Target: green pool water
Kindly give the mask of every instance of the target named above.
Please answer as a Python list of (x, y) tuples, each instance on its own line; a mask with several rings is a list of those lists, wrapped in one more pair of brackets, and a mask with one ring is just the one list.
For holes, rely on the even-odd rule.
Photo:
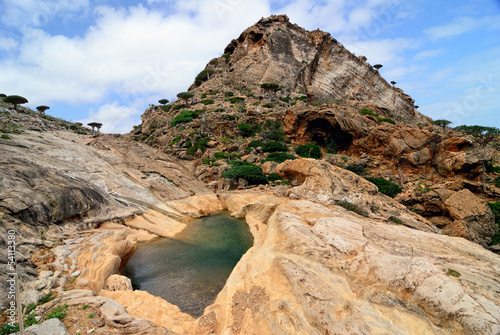
[(213, 303), (217, 295), (223, 287), (232, 270), (242, 256), (253, 245), (253, 238), (245, 221), (232, 218), (228, 213), (221, 213), (193, 221), (184, 231), (172, 238), (162, 238), (150, 243), (139, 246), (127, 265), (123, 270), (122, 274), (130, 278), (135, 289), (144, 290), (180, 307), (183, 312), (188, 313), (196, 317), (201, 316), (205, 307)]

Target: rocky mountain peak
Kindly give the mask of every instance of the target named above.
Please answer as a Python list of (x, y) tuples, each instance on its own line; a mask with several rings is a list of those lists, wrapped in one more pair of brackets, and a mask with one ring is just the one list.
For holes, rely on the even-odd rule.
[(190, 90), (200, 87), (204, 90), (213, 87), (214, 83), (232, 86), (238, 89), (245, 88), (254, 89), (265, 83), (275, 83), (280, 85), (282, 89), (279, 94), (284, 97), (291, 96), (306, 95), (310, 101), (343, 103), (350, 101), (370, 103), (375, 102), (380, 107), (388, 110), (400, 119), (408, 120), (422, 117), (414, 108), (414, 100), (401, 90), (390, 85), (373, 66), (369, 64), (364, 56), (356, 57), (328, 33), (319, 30), (308, 31), (292, 23), (286, 15), (275, 15), (267, 18), (263, 18), (254, 25), (246, 29), (238, 38), (231, 41), (225, 49), (222, 57), (211, 60)]

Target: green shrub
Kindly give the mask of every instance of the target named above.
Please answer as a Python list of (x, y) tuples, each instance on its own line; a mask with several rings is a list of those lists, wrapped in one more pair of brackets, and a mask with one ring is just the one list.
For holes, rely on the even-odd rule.
[(361, 176), (366, 174), (365, 168), (361, 166), (345, 166), (344, 169), (348, 170)]
[(217, 160), (223, 159), (227, 159), (229, 156), (229, 154), (224, 152), (215, 152), (214, 154), (214, 158)]
[(164, 106), (160, 106), (160, 107), (163, 111), (168, 112), (172, 109), (172, 105), (162, 105)]
[(5, 139), (6, 139), (10, 140), (11, 138), (7, 135), (3, 134), (3, 136), (2, 134), (0, 138)]
[(194, 156), (194, 155), (199, 149), (203, 152), (204, 152), (210, 139), (209, 137), (206, 137), (198, 139), (191, 147), (190, 147), (186, 150), (186, 154), (189, 155)]
[(278, 121), (271, 120), (267, 120), (264, 124), (262, 135), (267, 139), (273, 141), (279, 141), (283, 142), (286, 138), (282, 122)]
[(330, 138), (326, 140), (325, 147), (327, 152), (332, 154), (336, 154), (337, 152), (337, 146), (335, 140), (332, 138)]
[(206, 100), (201, 100), (201, 104), (202, 102), (205, 106), (206, 105), (214, 104), (214, 100), (212, 99), (204, 99)]
[(274, 152), (288, 152), (288, 147), (284, 144), (279, 142), (273, 141), (271, 142), (267, 142), (262, 145), (262, 151), (271, 153)]
[(56, 318), (60, 320), (64, 318), (67, 314), (67, 310), (68, 306), (65, 304), (56, 307), (47, 314), (46, 318), (47, 320), (50, 319)]
[(225, 112), (225, 109), (223, 108), (219, 108), (217, 109), (216, 109), (212, 112)]
[(387, 122), (393, 124), (397, 123), (392, 119), (390, 118), (385, 118), (377, 117), (377, 120), (380, 122)]
[(335, 204), (342, 207), (348, 210), (356, 213), (362, 216), (367, 217), (368, 217), (368, 213), (366, 211), (354, 204), (346, 201), (339, 201)]
[(179, 124), (184, 123), (188, 123), (192, 121), (193, 119), (198, 117), (199, 116), (199, 112), (197, 111), (183, 110), (180, 115), (176, 116), (172, 122), (171, 121), (171, 126), (173, 127)]
[(267, 103), (263, 105), (263, 107), (268, 108), (273, 108), (275, 105), (272, 103)]
[(318, 159), (322, 157), (322, 153), (320, 148), (317, 144), (313, 143), (308, 143), (310, 144), (302, 145), (295, 149), (295, 151), (300, 157), (309, 158), (313, 158)]
[(280, 100), (287, 103), (291, 101), (291, 100), (290, 96), (289, 96), (285, 97), (286, 98), (280, 97), (279, 100)]
[(180, 105), (176, 105), (172, 107), (172, 110), (177, 111), (175, 110), (180, 110), (182, 108), (187, 106), (181, 104)]
[(364, 108), (362, 108), (359, 113), (362, 115), (368, 115), (372, 116), (377, 117), (380, 115), (368, 109)]
[(192, 147), (192, 143), (191, 140), (187, 140), (184, 145), (185, 148), (187, 149)]
[(201, 96), (201, 99), (205, 99), (207, 97), (207, 93), (203, 93)]
[(213, 74), (213, 70), (209, 69), (205, 69), (198, 74), (195, 79), (195, 84), (196, 86), (200, 86), (203, 82), (207, 81), (210, 75), (211, 76)]
[(304, 96), (296, 97), (293, 98), (294, 101), (301, 101), (305, 102), (307, 101), (307, 97), (305, 94)]
[(247, 147), (250, 148), (254, 148), (261, 147), (265, 144), (263, 142), (255, 140), (252, 140), (248, 145)]
[(255, 135), (259, 130), (259, 125), (251, 125), (244, 123), (240, 123), (239, 125), (238, 123), (238, 128), (240, 131), (241, 136), (246, 137), (250, 137)]
[(218, 90), (214, 90), (216, 91), (211, 91), (206, 94), (211, 95), (216, 95), (221, 92)]
[(226, 119), (231, 121), (233, 120), (237, 120), (238, 118), (238, 116), (234, 115), (227, 114), (223, 114), (221, 117), (222, 119)]
[(225, 92), (224, 95), (226, 97), (230, 97), (234, 96), (234, 93), (229, 91), (227, 92)]
[(245, 100), (245, 98), (243, 97), (233, 97), (229, 99), (230, 102), (234, 104), (238, 103), (246, 101)]
[(171, 141), (173, 142), (170, 142), (168, 146), (172, 147), (175, 144), (181, 141), (182, 139), (182, 138), (180, 135), (178, 136)]
[(387, 219), (390, 221), (397, 224), (402, 224), (402, 222), (398, 217), (394, 216), (391, 216)]
[(0, 330), (0, 335), (5, 335), (14, 333), (19, 332), (19, 326), (16, 324), (13, 326), (8, 323), (4, 323), (6, 324), (3, 324), (1, 329)]
[(210, 164), (210, 167), (215, 167), (223, 165), (222, 164), (218, 162), (213, 162), (215, 163)]
[(202, 163), (207, 165), (209, 164), (213, 164), (211, 163), (215, 162), (215, 159), (205, 158), (203, 158), (202, 161)]
[(377, 186), (379, 190), (379, 192), (384, 194), (393, 198), (399, 193), (403, 190), (396, 184), (383, 178), (365, 178), (369, 181)]
[(263, 173), (261, 168), (255, 165), (251, 164), (246, 164), (240, 165), (234, 164), (230, 169), (222, 173), (222, 177), (230, 179), (233, 178), (237, 179), (242, 178), (248, 181), (249, 185), (268, 184), (268, 179)]
[(497, 176), (495, 179), (495, 186), (500, 188), (500, 176)]
[(46, 303), (50, 301), (54, 298), (52, 292), (49, 292), (49, 293), (42, 297), (39, 301), (40, 304), (42, 304)]
[(268, 179), (270, 182), (274, 182), (280, 180), (282, 180), (281, 176), (279, 174), (275, 173), (272, 173), (268, 175)]
[(500, 173), (500, 167), (498, 167), (494, 166), (492, 162), (486, 162), (485, 164), (485, 168), (487, 173)]
[(493, 236), (492, 237), (490, 244), (491, 245), (495, 245), (500, 244), (500, 202), (495, 202), (497, 203), (488, 203), (489, 206), (493, 213), (495, 217), (495, 222), (497, 223), (499, 227), (499, 231)]
[(457, 271), (452, 269), (448, 269), (447, 271), (447, 275), (455, 277), (457, 277), (457, 278), (461, 276), (461, 273)]
[(285, 152), (274, 152), (267, 155), (267, 157), (261, 162), (263, 163), (267, 161), (277, 162), (278, 163), (282, 163), (287, 160), (293, 160), (297, 158), (293, 155)]
[(33, 325), (37, 324), (37, 320), (35, 319), (36, 315), (33, 313), (26, 315), (23, 322), (25, 328), (26, 328)]

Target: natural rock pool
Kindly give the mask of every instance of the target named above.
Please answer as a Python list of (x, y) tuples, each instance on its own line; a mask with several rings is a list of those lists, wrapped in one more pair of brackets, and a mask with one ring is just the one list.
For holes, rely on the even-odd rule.
[(228, 213), (221, 213), (193, 221), (184, 231), (172, 238), (162, 238), (148, 244), (140, 245), (122, 272), (124, 276), (131, 278), (134, 289), (144, 290), (180, 307), (181, 311), (196, 317), (201, 316), (205, 307), (213, 303), (218, 293), (222, 290), (229, 275), (242, 256), (253, 245), (253, 238), (245, 221), (230, 217)]

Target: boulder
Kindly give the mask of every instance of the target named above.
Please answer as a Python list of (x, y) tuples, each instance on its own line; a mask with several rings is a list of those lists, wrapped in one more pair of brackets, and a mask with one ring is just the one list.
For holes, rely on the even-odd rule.
[(492, 236), (498, 231), (498, 226), (495, 221), (493, 213), (487, 204), (467, 189), (465, 189), (450, 196), (444, 203), (445, 207), (449, 213), (449, 215), (453, 220), (453, 231), (454, 235), (461, 236), (485, 246), (490, 241)]
[(112, 291), (127, 291), (125, 290), (131, 291), (133, 290), (132, 286), (131, 279), (121, 275), (114, 274), (110, 276), (105, 280), (103, 289), (105, 290)]
[[(27, 328), (23, 331), (27, 335), (68, 335), (65, 325), (57, 318), (53, 318), (46, 321), (40, 324), (34, 325)], [(18, 335), (21, 333), (16, 333)]]

